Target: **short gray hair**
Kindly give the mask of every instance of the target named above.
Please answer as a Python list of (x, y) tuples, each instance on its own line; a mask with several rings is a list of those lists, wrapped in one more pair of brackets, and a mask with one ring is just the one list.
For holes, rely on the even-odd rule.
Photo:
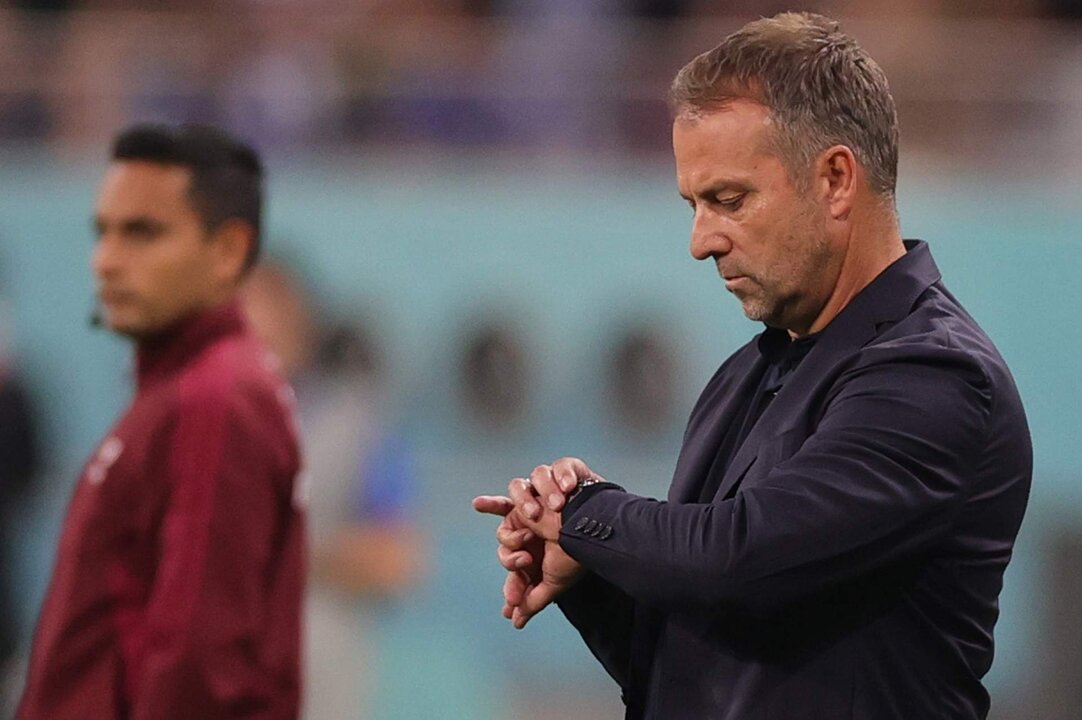
[(835, 143), (849, 147), (866, 172), (869, 186), (874, 193), (893, 198), (896, 185), (898, 157), (898, 127), (895, 105), (882, 69), (834, 20), (810, 13), (784, 13), (750, 23), (726, 38), (719, 46), (694, 58), (677, 73), (670, 90), (670, 103), (677, 118), (691, 118), (723, 108), (727, 103), (740, 98), (756, 101), (768, 109), (776, 122), (771, 142), (797, 188), (807, 189), (808, 171), (815, 156)]

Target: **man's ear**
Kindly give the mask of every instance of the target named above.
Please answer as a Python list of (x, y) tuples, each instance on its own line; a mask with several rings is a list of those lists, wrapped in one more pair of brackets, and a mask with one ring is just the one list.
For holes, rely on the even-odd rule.
[(819, 195), (825, 203), (834, 221), (847, 219), (856, 200), (860, 169), (854, 154), (850, 148), (844, 145), (834, 145), (819, 154), (814, 170), (814, 180)]
[(254, 230), (249, 222), (238, 218), (232, 218), (224, 221), (212, 232), (211, 241), (213, 245), (214, 261), (214, 271), (216, 279), (224, 283), (238, 283), (244, 273), (250, 248), (255, 241)]

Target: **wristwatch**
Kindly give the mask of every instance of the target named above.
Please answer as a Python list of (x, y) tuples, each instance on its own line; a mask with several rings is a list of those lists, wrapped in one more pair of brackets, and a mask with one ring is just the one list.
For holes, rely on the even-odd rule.
[(587, 487), (607, 482), (605, 479), (595, 475), (592, 476), (584, 480), (580, 480), (576, 486), (566, 498), (564, 507), (566, 507)]

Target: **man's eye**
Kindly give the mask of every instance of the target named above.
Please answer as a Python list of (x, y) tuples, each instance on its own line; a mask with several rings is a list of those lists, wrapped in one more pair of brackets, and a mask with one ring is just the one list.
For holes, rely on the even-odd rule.
[(719, 196), (716, 201), (720, 205), (727, 210), (732, 211), (738, 210), (742, 205), (747, 194), (741, 193), (742, 194), (730, 196)]
[(141, 224), (134, 224), (125, 228), (125, 236), (128, 240), (139, 243), (148, 243), (157, 239), (163, 233), (162, 228), (156, 225), (139, 223)]

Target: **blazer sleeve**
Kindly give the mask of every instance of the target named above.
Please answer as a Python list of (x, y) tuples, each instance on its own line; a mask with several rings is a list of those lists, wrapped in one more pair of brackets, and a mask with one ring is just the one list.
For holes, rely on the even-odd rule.
[(180, 407), (163, 467), (170, 475), (171, 493), (161, 522), (159, 564), (147, 606), (145, 645), (130, 664), (133, 720), (213, 720), (237, 717), (263, 717), (274, 690), (259, 667), (260, 632), (264, 632), (269, 611), (265, 588), (279, 544), (284, 515), (289, 510), (288, 489), (281, 487), (284, 448), (290, 446), (276, 429), (275, 414), (233, 391), (211, 388), (194, 388), (185, 394), (182, 389)]
[(704, 609), (730, 606), (755, 615), (767, 614), (807, 596), (933, 546), (949, 530), (955, 513), (971, 490), (988, 432), (992, 389), (979, 364), (961, 351), (947, 348), (918, 348), (870, 355), (841, 376), (816, 428), (796, 452), (727, 500), (706, 504), (676, 504), (640, 497), (612, 488), (595, 492), (564, 516), (560, 544), (571, 556), (634, 599), (660, 609)]

